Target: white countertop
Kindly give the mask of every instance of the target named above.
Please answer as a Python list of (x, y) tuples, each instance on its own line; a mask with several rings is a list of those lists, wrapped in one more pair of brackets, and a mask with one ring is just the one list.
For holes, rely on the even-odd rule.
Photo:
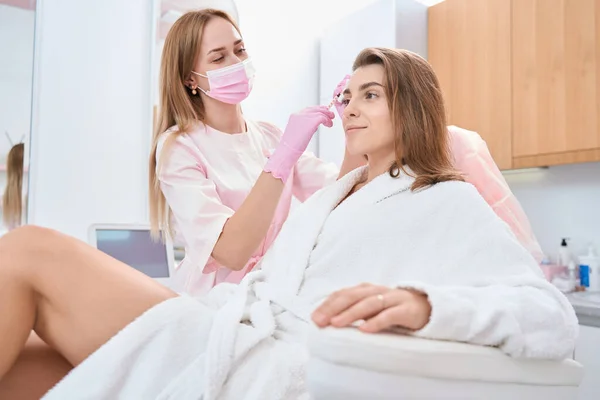
[(567, 297), (573, 306), (581, 325), (600, 327), (600, 292), (576, 292), (574, 293), (567, 294)]

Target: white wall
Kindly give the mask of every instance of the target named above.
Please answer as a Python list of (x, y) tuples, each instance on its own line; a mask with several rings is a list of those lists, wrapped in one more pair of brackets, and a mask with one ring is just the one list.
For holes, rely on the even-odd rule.
[(150, 94), (150, 55), (152, 2), (147, 0), (116, 0), (90, 1), (71, 0), (49, 1), (38, 1), (39, 18), (36, 24), (36, 60), (33, 128), (30, 197), (30, 223), (52, 227), (85, 240), (89, 224), (100, 222), (134, 222), (147, 220), (146, 203), (146, 174), (147, 144), (151, 121)]
[[(311, 0), (297, 1), (265, 0), (236, 0), (240, 18), (240, 27), (244, 36), (249, 54), (252, 56), (257, 72), (255, 86), (251, 95), (244, 103), (244, 112), (252, 118), (266, 120), (284, 129), (290, 114), (306, 107), (319, 104), (319, 38), (327, 26), (375, 0)], [(310, 149), (316, 151), (316, 139)]]
[(543, 249), (548, 255), (556, 256), (562, 237), (567, 237), (572, 239), (571, 245), (573, 253), (580, 254), (587, 251), (587, 243), (591, 241), (600, 252), (600, 163), (588, 163), (553, 167), (540, 171), (505, 175), (508, 183), (525, 210), (529, 218), (535, 233)]

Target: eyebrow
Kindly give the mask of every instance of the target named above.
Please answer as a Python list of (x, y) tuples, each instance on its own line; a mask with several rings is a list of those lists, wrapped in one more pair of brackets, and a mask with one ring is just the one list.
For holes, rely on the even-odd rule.
[[(368, 89), (369, 87), (376, 86), (382, 87), (384, 86), (376, 82), (372, 81), (373, 82), (368, 82), (361, 85), (360, 84), (359, 91), (359, 92)], [(348, 87), (343, 92), (342, 94), (344, 95), (348, 94), (352, 94), (351, 93)]]
[[(220, 48), (216, 48), (211, 50), (206, 54), (208, 55), (214, 52), (217, 52), (226, 50), (226, 48), (224, 47), (218, 47)], [(236, 46), (244, 41), (241, 38), (233, 43), (234, 46)]]

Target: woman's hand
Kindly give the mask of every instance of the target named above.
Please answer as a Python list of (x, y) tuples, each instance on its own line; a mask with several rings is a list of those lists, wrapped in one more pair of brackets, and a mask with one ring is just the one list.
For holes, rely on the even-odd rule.
[(264, 167), (264, 171), (271, 173), (274, 177), (286, 182), (294, 166), (307, 147), (320, 125), (332, 128), (335, 115), (324, 106), (315, 106), (306, 108), (298, 113), (292, 114), (285, 129), (278, 145)]
[(333, 102), (339, 117), (342, 118), (345, 107), (345, 105), (339, 101), (338, 96), (340, 96), (346, 88), (348, 82), (351, 77), (350, 75), (346, 75), (338, 84), (334, 90), (333, 95)]
[(422, 329), (428, 322), (431, 314), (431, 306), (425, 294), (414, 290), (398, 289), (364, 283), (357, 286), (341, 290), (330, 295), (314, 312), (312, 316), (314, 322), (320, 327), (332, 326), (340, 328), (349, 326), (360, 320), (366, 321), (358, 328), (363, 332), (375, 333), (396, 326), (414, 330)]

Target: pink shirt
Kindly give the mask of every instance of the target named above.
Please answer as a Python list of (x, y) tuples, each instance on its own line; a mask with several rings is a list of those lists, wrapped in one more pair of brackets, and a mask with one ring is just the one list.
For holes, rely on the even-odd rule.
[[(158, 171), (161, 189), (172, 211), (172, 223), (177, 241), (183, 242), (186, 253), (185, 259), (176, 268), (173, 279), (176, 289), (195, 295), (205, 293), (218, 283), (225, 282), (238, 283), (256, 264), (266, 252), (278, 234), (290, 211), (292, 196), (303, 202), (316, 191), (336, 180), (340, 170), (333, 164), (324, 162), (307, 152), (301, 157), (285, 187), (273, 220), (264, 240), (242, 271), (232, 271), (220, 265), (210, 256), (225, 223), (243, 203), (262, 171), (268, 155), (277, 145), (282, 133), (276, 126), (262, 122), (258, 123), (246, 120), (247, 132), (236, 134), (223, 133), (201, 123), (190, 133), (180, 135), (173, 141), (165, 163)], [(160, 139), (157, 154), (158, 162), (165, 139), (176, 129), (171, 127)]]

